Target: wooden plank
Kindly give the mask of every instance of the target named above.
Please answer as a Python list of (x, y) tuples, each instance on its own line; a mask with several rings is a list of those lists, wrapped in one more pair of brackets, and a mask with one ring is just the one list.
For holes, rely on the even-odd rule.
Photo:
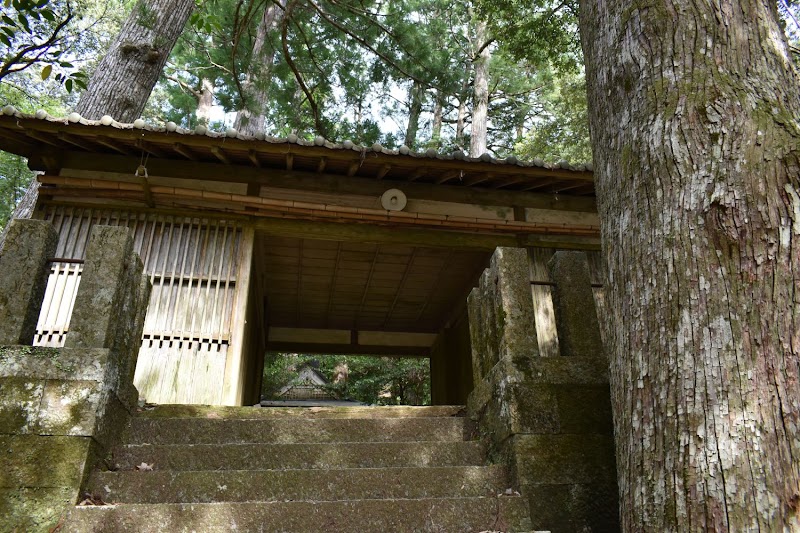
[(552, 288), (547, 285), (537, 285), (532, 283), (537, 282), (551, 283), (551, 279), (547, 265), (554, 252), (553, 250), (534, 248), (529, 248), (529, 261), (531, 281), (531, 289), (535, 316), (537, 339), (541, 357), (555, 357), (560, 355), (552, 295)]
[[(155, 159), (148, 162), (148, 170), (151, 176), (159, 176), (190, 179), (197, 179), (200, 175), (209, 180), (242, 183), (255, 182), (267, 186), (328, 192), (379, 196), (386, 190), (386, 183), (369, 178), (343, 176), (323, 173), (256, 168), (236, 165), (235, 171), (229, 166), (218, 163)], [(461, 202), (483, 205), (502, 205), (597, 212), (595, 198), (560, 195), (557, 200), (550, 194), (472, 188), (468, 186), (480, 183), (473, 178), (465, 178), (462, 186), (400, 182), (401, 187), (410, 198), (423, 198), (435, 200)], [(130, 176), (130, 168), (135, 168), (139, 163), (138, 159), (118, 155), (94, 154), (88, 159), (84, 153), (64, 152), (62, 164), (64, 169), (70, 169), (99, 172), (108, 175), (118, 174), (122, 176)], [(356, 172), (360, 162), (356, 161)], [(34, 169), (37, 161), (33, 160)]]
[(235, 288), (235, 295), (231, 320), (231, 344), (225, 365), (222, 405), (241, 405), (244, 394), (245, 348), (245, 323), (247, 316), (248, 300), (250, 296), (250, 287), (252, 271), (255, 232), (251, 226), (242, 230), (241, 235), (240, 253), (238, 259), (237, 282)]
[(267, 343), (267, 350), (274, 352), (289, 352), (312, 353), (326, 355), (365, 355), (411, 357), (429, 357), (430, 353), (430, 348), (425, 347), (375, 346), (367, 346), (347, 344), (346, 345), (338, 344), (285, 343)]
[(404, 229), (400, 231), (392, 228), (362, 224), (351, 224), (283, 219), (256, 219), (253, 224), (258, 231), (270, 235), (286, 236), (334, 241), (341, 241), (373, 244), (393, 244), (492, 251), (499, 246), (519, 247), (528, 245), (533, 246), (575, 249), (599, 249), (599, 238), (562, 235), (527, 235), (520, 238), (516, 236), (473, 233), (431, 229)]

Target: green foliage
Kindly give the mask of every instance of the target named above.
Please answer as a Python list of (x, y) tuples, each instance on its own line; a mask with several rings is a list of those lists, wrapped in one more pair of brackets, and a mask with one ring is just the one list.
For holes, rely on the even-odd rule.
[(592, 162), (591, 144), (589, 134), (585, 79), (582, 74), (565, 76), (551, 81), (548, 85), (548, 90), (542, 97), (543, 112), (532, 128), (528, 136), (517, 144), (516, 151), (519, 157), (526, 159), (540, 158), (549, 162), (557, 162), (564, 159), (574, 163)]
[(15, 206), (24, 195), (28, 185), (35, 174), (27, 168), (26, 159), (9, 153), (0, 151), (0, 232), (4, 228), (10, 217)]
[(306, 365), (311, 365), (329, 381), (327, 389), (335, 398), (356, 400), (367, 404), (390, 405), (430, 405), (430, 372), (428, 359), (418, 358), (359, 356), (327, 356), (296, 354), (270, 354), (265, 362), (262, 393), (267, 399), (276, 399), (278, 391), (295, 380), (299, 369)]
[(542, 68), (551, 65), (560, 70), (575, 70), (582, 62), (582, 57), (578, 32), (578, 0), (568, 0), (561, 2), (555, 2), (551, 0), (475, 0), (478, 9), (488, 22), (490, 29), (501, 45), (509, 51), (513, 57), (527, 61), (531, 65)]
[(68, 48), (70, 39), (69, 27), (76, 15), (69, 1), (45, 0), (6, 0), (0, 9), (0, 42), (6, 47), (0, 58), (0, 83), (8, 76), (22, 72), (34, 66), (41, 66), (40, 77), (43, 82), (52, 76), (55, 81), (63, 85), (68, 92), (72, 92), (73, 88), (85, 89), (88, 77), (69, 60)]

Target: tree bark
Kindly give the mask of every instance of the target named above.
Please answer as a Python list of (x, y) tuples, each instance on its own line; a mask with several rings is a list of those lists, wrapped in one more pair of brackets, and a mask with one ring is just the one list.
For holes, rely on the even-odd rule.
[(490, 57), (490, 51), (487, 42), (487, 25), (485, 21), (478, 21), (476, 27), (476, 33), (474, 41), (476, 49), (473, 60), (474, 68), (473, 105), (470, 144), (470, 157), (479, 157), (487, 151), (487, 130), (489, 94), (488, 83), (488, 68)]
[(119, 34), (97, 67), (76, 107), (76, 111), (86, 118), (97, 119), (107, 114), (122, 122), (131, 122), (140, 117), (149, 96), (161, 73), (174, 45), (194, 7), (194, 0), (139, 0), (123, 25)]
[[(274, 2), (269, 2), (266, 6), (257, 30), (248, 71), (243, 85), (244, 97), (243, 108), (237, 112), (234, 128), (247, 135), (254, 135), (259, 132), (265, 132), (266, 128), (265, 110), (269, 99), (269, 89), (272, 66), (274, 61), (275, 51), (274, 47), (267, 45), (270, 33), (278, 31), (283, 19), (284, 9)], [(280, 4), (285, 7), (285, 0)]]
[(206, 78), (202, 78), (201, 83), (200, 90), (196, 92), (197, 102), (197, 107), (195, 113), (198, 123), (206, 125), (210, 122), (213, 105), (215, 87), (212, 81)]
[(718, 2), (603, 0), (581, 0), (580, 23), (587, 73), (590, 119), (603, 248), (608, 268), (607, 291), (610, 370), (622, 522), (625, 531), (787, 531), (800, 529), (800, 368), (800, 104), (798, 79), (770, 0), (722, 0)]
[(409, 109), (409, 116), (404, 141), (405, 145), (413, 149), (416, 143), (416, 139), (419, 125), (419, 121), (422, 109), (422, 98), (424, 94), (424, 88), (421, 83), (414, 81), (409, 91), (410, 102)]
[(435, 97), (433, 113), (432, 132), (431, 139), (429, 145), (434, 148), (438, 149), (441, 145), (441, 132), (443, 124), (443, 118), (444, 100), (441, 92), (437, 90), (435, 94)]
[[(194, 7), (194, 0), (139, 0), (123, 25), (119, 34), (106, 55), (98, 65), (76, 107), (76, 111), (85, 118), (98, 119), (107, 114), (119, 121), (129, 123), (139, 118), (174, 45)], [(31, 217), (38, 197), (39, 182), (34, 179), (11, 217), (27, 219)], [(0, 236), (0, 250), (5, 239), (5, 231)]]

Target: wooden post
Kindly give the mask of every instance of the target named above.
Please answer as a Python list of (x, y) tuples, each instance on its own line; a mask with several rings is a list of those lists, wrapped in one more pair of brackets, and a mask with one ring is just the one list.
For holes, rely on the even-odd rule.
[(239, 264), (236, 279), (235, 297), (231, 322), (231, 342), (226, 361), (222, 401), (222, 405), (241, 405), (244, 397), (244, 374), (246, 367), (243, 360), (247, 355), (246, 337), (245, 333), (251, 273), (252, 268), (255, 231), (253, 227), (245, 227), (242, 231)]

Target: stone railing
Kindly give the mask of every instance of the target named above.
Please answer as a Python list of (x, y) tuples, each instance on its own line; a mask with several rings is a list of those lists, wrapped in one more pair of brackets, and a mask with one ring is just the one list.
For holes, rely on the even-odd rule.
[(498, 248), (468, 300), (474, 388), (468, 403), (469, 414), (488, 441), (495, 460), (509, 464), (515, 485), (529, 501), (534, 528), (556, 531), (618, 531), (617, 487), (607, 362), (602, 345), (586, 256), (579, 252), (557, 252), (548, 265), (554, 285), (554, 307), (561, 352), (560, 357), (541, 357), (536, 334), (535, 316), (530, 286), (528, 255), (525, 249)]
[(57, 236), (51, 225), (44, 221), (16, 220), (11, 223), (0, 261), (0, 450), (4, 459), (4, 474), (0, 476), (0, 512), (4, 526), (13, 531), (49, 531), (56, 525), (62, 512), (80, 499), (82, 486), (94, 466), (105, 459), (110, 448), (119, 438), (138, 402), (138, 392), (132, 383), (150, 288), (149, 280), (142, 276), (142, 263), (134, 252), (129, 229), (95, 225), (89, 241), (84, 268), (64, 348), (44, 348), (31, 346), (46, 284), (49, 262), (55, 251)]

